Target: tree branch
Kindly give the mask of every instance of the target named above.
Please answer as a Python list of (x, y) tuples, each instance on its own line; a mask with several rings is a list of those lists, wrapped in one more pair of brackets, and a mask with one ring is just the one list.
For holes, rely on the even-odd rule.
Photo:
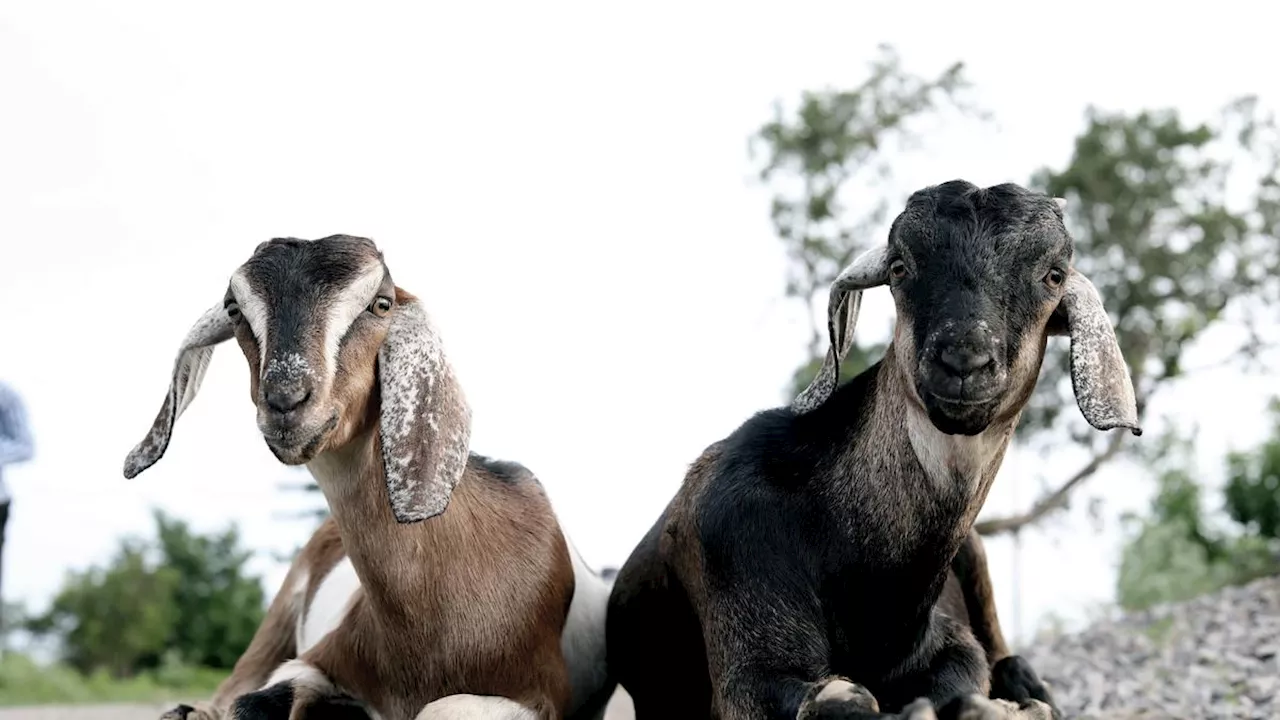
[(992, 536), (1016, 531), (1027, 525), (1035, 522), (1048, 513), (1066, 506), (1069, 495), (1075, 487), (1094, 474), (1104, 464), (1117, 454), (1121, 447), (1127, 431), (1118, 428), (1113, 434), (1107, 446), (1093, 457), (1056, 490), (1040, 499), (1027, 512), (1012, 516), (977, 522), (974, 527), (979, 534), (985, 536)]

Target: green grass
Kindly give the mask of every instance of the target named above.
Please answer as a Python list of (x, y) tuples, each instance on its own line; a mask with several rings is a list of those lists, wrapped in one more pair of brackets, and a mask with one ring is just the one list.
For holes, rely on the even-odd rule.
[(22, 655), (7, 652), (0, 662), (0, 706), (121, 702), (157, 702), (200, 699), (209, 697), (228, 673), (224, 671), (190, 667), (173, 664), (124, 680), (112, 679), (104, 671), (86, 676), (64, 665), (41, 665)]

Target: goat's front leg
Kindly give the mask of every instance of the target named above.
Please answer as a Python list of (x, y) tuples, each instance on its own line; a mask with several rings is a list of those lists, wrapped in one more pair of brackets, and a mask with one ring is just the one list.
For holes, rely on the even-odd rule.
[[(922, 648), (894, 672), (895, 678), (882, 686), (881, 695), (903, 709), (899, 715), (880, 716), (917, 720), (1049, 720), (1053, 713), (1048, 705), (1030, 698), (1021, 703), (986, 697), (988, 674), (985, 651), (966, 626), (941, 613), (931, 615), (931, 624)], [(827, 709), (820, 693), (809, 706), (806, 718), (864, 718), (866, 713), (844, 711), (838, 706)]]
[(293, 592), (297, 573), (291, 568), (245, 652), (238, 659), (231, 674), (221, 683), (210, 700), (192, 705), (179, 705), (163, 714), (160, 720), (222, 720), (232, 717), (228, 711), (239, 696), (259, 690), (278, 667), (294, 655), (296, 648), (295, 628), (298, 599)]

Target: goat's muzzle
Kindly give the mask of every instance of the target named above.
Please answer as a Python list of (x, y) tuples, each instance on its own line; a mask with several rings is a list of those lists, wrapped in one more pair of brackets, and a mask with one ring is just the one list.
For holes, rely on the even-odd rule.
[(920, 355), (916, 379), (917, 391), (933, 423), (944, 433), (970, 435), (982, 432), (992, 419), (1008, 388), (1009, 382), (1005, 352), (999, 335), (990, 331), (985, 322), (976, 322), (956, 332), (954, 324), (932, 336)]
[(277, 459), (288, 464), (301, 464), (311, 459), (328, 433), (336, 426), (336, 415), (325, 412), (317, 398), (311, 383), (294, 379), (276, 382), (264, 377), (258, 404), (258, 425), (266, 443)]

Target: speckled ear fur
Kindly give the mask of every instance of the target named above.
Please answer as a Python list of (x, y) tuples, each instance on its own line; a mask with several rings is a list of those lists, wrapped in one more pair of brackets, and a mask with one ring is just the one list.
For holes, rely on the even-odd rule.
[(830, 345), (823, 363), (811, 384), (792, 402), (791, 409), (797, 414), (807, 413), (817, 408), (831, 396), (838, 382), (839, 368), (851, 347), (861, 302), (862, 290), (885, 284), (887, 280), (887, 246), (879, 246), (863, 253), (841, 273), (832, 284), (828, 307), (828, 328)]
[(468, 460), (471, 423), (470, 408), (444, 352), (443, 345), (427, 314), (416, 299), (403, 293), (395, 309), (390, 329), (379, 354), (379, 371), (381, 395), (381, 441), (386, 481), (394, 516), (399, 523), (420, 522), (445, 512), (453, 490), (461, 479)]
[(216, 345), (231, 338), (234, 333), (234, 326), (220, 302), (203, 314), (190, 330), (181, 345), (175, 363), (169, 390), (148, 434), (127, 456), (124, 465), (124, 476), (131, 479), (147, 469), (159, 460), (167, 449), (175, 423), (196, 396)]
[(1078, 406), (1087, 421), (1099, 431), (1125, 427), (1135, 435), (1143, 434), (1138, 422), (1134, 388), (1111, 322), (1096, 287), (1083, 275), (1072, 269), (1067, 280), (1064, 295), (1056, 312), (1059, 317), (1052, 325), (1055, 334), (1069, 334), (1071, 343), (1071, 378)]

